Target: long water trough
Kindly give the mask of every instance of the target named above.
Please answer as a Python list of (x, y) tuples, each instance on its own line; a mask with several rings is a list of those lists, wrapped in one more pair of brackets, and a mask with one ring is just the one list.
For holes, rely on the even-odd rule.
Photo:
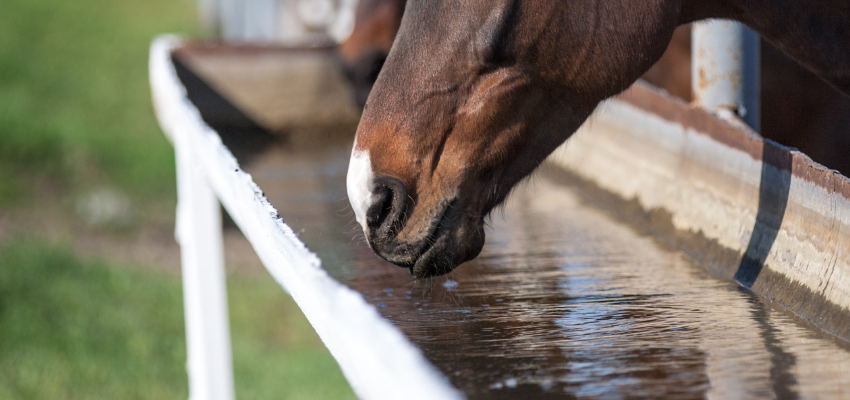
[[(190, 158), (252, 244), (274, 277), (292, 294), (338, 361), (359, 395), (366, 398), (564, 398), (848, 398), (850, 390), (850, 181), (816, 164), (802, 154), (766, 141), (733, 120), (723, 121), (641, 84), (601, 106), (596, 115), (492, 216), (483, 253), (445, 277), (415, 281), (402, 269), (378, 259), (364, 242), (345, 198), (345, 175), (357, 116), (328, 49), (239, 48), (181, 43), (172, 38), (161, 38), (153, 45), (151, 67), (155, 104), (163, 127), (177, 147), (192, 145)], [(289, 229), (307, 249), (267, 239)], [(274, 208), (243, 217), (251, 200), (266, 208), (265, 198)], [(302, 253), (311, 266), (303, 270), (293, 253)], [(231, 172), (246, 185), (224, 183)], [(216, 158), (231, 164), (212, 171)], [(201, 367), (193, 369), (190, 331), (190, 379)], [(306, 249), (318, 256), (319, 266)]]

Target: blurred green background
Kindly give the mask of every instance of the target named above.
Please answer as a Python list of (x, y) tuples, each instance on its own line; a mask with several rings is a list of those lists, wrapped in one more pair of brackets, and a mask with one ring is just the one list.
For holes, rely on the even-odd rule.
[[(188, 393), (179, 256), (173, 238), (175, 187), (173, 151), (159, 129), (152, 111), (147, 75), (148, 46), (155, 35), (166, 32), (197, 36), (196, 12), (192, 1), (32, 0), (3, 0), (0, 4), (0, 399), (133, 399), (186, 398)], [(294, 303), (263, 270), (227, 266), (237, 398), (337, 399), (354, 397), (337, 366)]]

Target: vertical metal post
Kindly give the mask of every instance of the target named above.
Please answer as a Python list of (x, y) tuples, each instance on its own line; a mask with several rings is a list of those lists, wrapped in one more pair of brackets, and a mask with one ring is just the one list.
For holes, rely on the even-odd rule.
[(268, 43), (273, 42), (276, 38), (277, 30), (278, 4), (278, 0), (244, 0), (244, 19), (242, 36), (241, 40), (257, 43)]
[(187, 344), (187, 370), (189, 378), (189, 400), (230, 400), (234, 399), (232, 361), (223, 254), (221, 215), (219, 203), (200, 170), (185, 140), (178, 137), (175, 141), (178, 191), (177, 222), (176, 236), (181, 248), (181, 253)]
[(338, 10), (335, 17), (328, 30), (330, 36), (335, 42), (340, 43), (344, 42), (349, 37), (353, 30), (354, 26), (356, 9), (359, 0), (339, 0)]
[[(280, 28), (280, 11), (281, 1), (277, 0), (217, 0), (219, 5), (218, 12), (221, 28), (221, 36), (225, 41), (239, 43), (245, 42), (258, 43), (271, 43), (278, 39)], [(212, 0), (199, 0), (203, 1), (214, 1)]]
[(218, 4), (218, 0), (197, 0), (199, 21), (204, 31), (205, 35), (216, 36), (220, 33), (220, 27), (221, 23), (220, 18), (220, 5)]
[(711, 20), (694, 24), (692, 35), (692, 81), (695, 103), (713, 113), (720, 114), (731, 112), (742, 118), (755, 132), (760, 130), (760, 40), (758, 34), (738, 22), (727, 20)]
[(237, 42), (244, 40), (245, 22), (245, 9), (243, 0), (219, 0), (219, 16), (221, 20), (221, 38), (226, 41)]

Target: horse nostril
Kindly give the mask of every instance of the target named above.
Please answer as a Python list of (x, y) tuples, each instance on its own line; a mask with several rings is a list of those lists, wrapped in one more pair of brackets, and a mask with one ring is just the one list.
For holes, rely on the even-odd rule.
[(389, 188), (381, 186), (375, 189), (372, 196), (372, 204), (367, 211), (367, 223), (370, 228), (376, 228), (382, 224), (392, 209), (392, 203), (393, 193)]
[(398, 179), (384, 176), (375, 178), (374, 182), (375, 186), (372, 196), (372, 203), (367, 211), (366, 216), (368, 226), (372, 229), (381, 231), (385, 234), (391, 233), (392, 229), (402, 216), (406, 205), (406, 189), (403, 183)]

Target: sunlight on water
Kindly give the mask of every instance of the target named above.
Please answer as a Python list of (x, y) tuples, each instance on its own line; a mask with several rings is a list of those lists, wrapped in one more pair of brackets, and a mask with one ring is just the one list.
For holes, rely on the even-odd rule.
[(359, 292), (422, 349), (426, 356), (471, 398), (540, 398), (569, 396), (600, 398), (648, 397), (661, 398), (850, 398), (850, 353), (846, 344), (809, 328), (787, 312), (770, 305), (733, 282), (715, 279), (680, 253), (661, 248), (651, 237), (641, 236), (597, 210), (580, 203), (572, 191), (538, 178), (513, 196), (504, 211), (496, 214), (487, 232), (487, 244), (480, 257), (445, 277), (416, 282), (405, 270), (382, 261), (367, 248), (346, 202), (344, 181), (349, 149), (339, 148), (317, 154), (269, 153), (248, 168), (280, 213), (336, 277)]

